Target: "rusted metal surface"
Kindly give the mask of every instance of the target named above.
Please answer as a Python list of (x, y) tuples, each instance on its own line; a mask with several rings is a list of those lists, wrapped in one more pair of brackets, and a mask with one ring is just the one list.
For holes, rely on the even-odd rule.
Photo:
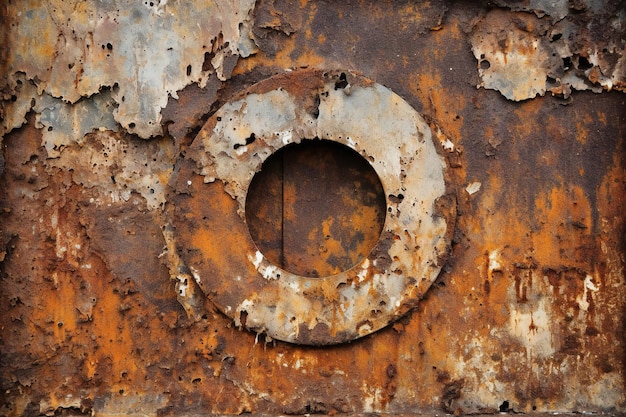
[(246, 195), (246, 222), (252, 238), (258, 248), (273, 264), (297, 274), (312, 277), (322, 277), (332, 275), (351, 268), (365, 258), (377, 242), (383, 228), (386, 211), (384, 191), (376, 173), (366, 160), (349, 147), (330, 141), (308, 140), (300, 143), (286, 146), (268, 158), (253, 179)]
[[(19, 104), (12, 107), (3, 124), (3, 132), (21, 125), (25, 114), (32, 107), (31, 100), (38, 102), (42, 92), (56, 100), (56, 104), (88, 102), (103, 89), (111, 89), (112, 102), (108, 110), (100, 108), (98, 112), (113, 118), (128, 131), (145, 138), (162, 134), (161, 110), (167, 103), (168, 96), (176, 97), (179, 90), (192, 83), (204, 86), (210, 77), (228, 78), (234, 64), (233, 55), (247, 56), (255, 50), (249, 36), (250, 20), (249, 15), (255, 3), (250, 0), (232, 2), (227, 8), (217, 3), (181, 3), (164, 0), (138, 2), (122, 0), (109, 2), (32, 1), (4, 2), (6, 44), (10, 44), (3, 67), (4, 71), (1, 88), (19, 91)], [(76, 114), (75, 123), (92, 122), (90, 114)], [(25, 78), (33, 81), (37, 92), (25, 83)], [(85, 133), (77, 131), (77, 140)]]
[[(168, 199), (176, 249), (197, 283), (225, 315), (233, 318), (236, 324), (284, 341), (320, 345), (345, 342), (378, 330), (416, 306), (438, 274), (447, 256), (456, 212), (455, 199), (444, 198), (445, 191), (443, 158), (436, 152), (429, 127), (407, 103), (387, 89), (353, 73), (307, 70), (274, 77), (257, 84), (218, 110), (200, 131), (173, 181), (174, 192)], [(268, 259), (254, 244), (245, 220), (245, 200), (253, 177), (267, 157), (284, 146), (308, 138), (325, 138), (352, 148), (370, 163), (380, 180), (385, 193), (386, 217), (382, 233), (364, 259), (344, 270), (336, 270), (320, 279), (298, 274)], [(226, 192), (236, 201), (215, 207), (213, 193)], [(287, 200), (295, 200), (292, 181), (284, 177), (282, 185)], [(297, 219), (288, 202), (283, 225), (289, 228)], [(364, 221), (374, 220), (357, 214), (348, 220), (357, 228)], [(345, 220), (338, 211), (317, 226), (324, 229), (324, 222)], [(310, 239), (307, 235), (298, 234), (286, 239)], [(343, 249), (333, 248), (331, 252), (341, 257)]]
[[(617, 1), (496, 1), (486, 5), (468, 2), (307, 2), (261, 1), (224, 9), (168, 2), (105, 5), (54, 2), (12, 3), (2, 5), (3, 87), (0, 241), (0, 415), (204, 415), (214, 413), (392, 413), (603, 412), (618, 414), (626, 411), (624, 227), (626, 99), (623, 93), (625, 9)], [(195, 281), (189, 260), (198, 255), (175, 243), (181, 234), (162, 207), (174, 202), (173, 175), (187, 175), (204, 194), (203, 208), (217, 247), (236, 246), (232, 226), (241, 220), (241, 202), (232, 198), (221, 182), (206, 183), (195, 172), (196, 138), (207, 121), (254, 83), (303, 67), (357, 72), (399, 95), (426, 120), (446, 167), (446, 191), (457, 204), (451, 255), (417, 307), (386, 328), (352, 342), (319, 348), (280, 342), (238, 327)], [(220, 79), (214, 66), (201, 68), (212, 40), (223, 47), (226, 63)], [(110, 37), (137, 39), (140, 31), (160, 41), (138, 43), (127, 56)], [(166, 39), (181, 38), (188, 49), (169, 51)], [(114, 57), (116, 64), (136, 54), (141, 59), (127, 67), (105, 64)], [(99, 35), (89, 54), (81, 52), (90, 32)], [(221, 272), (229, 272), (231, 253), (223, 250)], [(140, 12), (134, 26), (124, 26), (137, 8)], [(148, 102), (144, 120), (133, 109)], [(86, 74), (78, 85), (73, 80), (82, 66)], [(145, 91), (145, 97), (120, 92)], [(207, 21), (211, 29), (196, 31)]]

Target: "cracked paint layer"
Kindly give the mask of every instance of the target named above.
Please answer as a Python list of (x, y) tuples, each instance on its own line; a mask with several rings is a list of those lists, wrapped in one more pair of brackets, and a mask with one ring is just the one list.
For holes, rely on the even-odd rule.
[[(46, 94), (70, 104), (99, 95), (103, 88), (111, 89), (114, 106), (109, 112), (121, 127), (144, 138), (163, 134), (161, 123), (161, 112), (170, 96), (176, 98), (179, 90), (192, 83), (204, 86), (210, 77), (217, 77), (221, 80), (228, 79), (233, 66), (233, 58), (254, 54), (254, 45), (250, 39), (250, 14), (255, 3), (251, 0), (232, 1), (226, 6), (220, 3), (185, 3), (163, 0), (153, 2), (117, 0), (112, 2), (48, 1), (7, 2), (3, 7), (5, 15), (6, 41), (12, 45), (8, 50), (4, 65), (5, 76), (0, 87), (4, 92), (4, 100), (10, 100), (12, 94), (29, 83), (35, 87), (38, 95)], [(3, 134), (21, 125), (25, 113), (33, 106), (22, 104), (8, 107), (3, 124)], [(191, 20), (198, 24), (187, 25)]]
[[(587, 26), (572, 19), (563, 20), (563, 13), (567, 13), (567, 2), (538, 2), (546, 6), (542, 13), (556, 16), (557, 23), (553, 24), (550, 20), (526, 13), (512, 13), (498, 9), (489, 12), (475, 24), (470, 37), (473, 53), (478, 62), (478, 71), (481, 81), (477, 86), (498, 91), (509, 100), (519, 101), (542, 96), (547, 92), (566, 98), (570, 96), (572, 90), (590, 90), (597, 92), (614, 89), (623, 92), (626, 87), (626, 47), (621, 36), (626, 26), (626, 13), (622, 10), (617, 12), (608, 26), (595, 27), (601, 23), (590, 22)], [(596, 43), (590, 43), (584, 38), (595, 37), (594, 31), (603, 32), (602, 40)], [(513, 10), (529, 10), (517, 4)], [(530, 1), (529, 9), (537, 10)]]

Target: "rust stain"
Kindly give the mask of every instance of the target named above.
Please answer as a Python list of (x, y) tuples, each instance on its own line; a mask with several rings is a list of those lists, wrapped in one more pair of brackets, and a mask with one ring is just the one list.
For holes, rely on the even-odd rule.
[[(260, 83), (220, 109), (201, 131), (189, 153), (187, 167), (196, 166), (195, 176), (188, 167), (176, 178), (173, 187), (185, 193), (169, 210), (177, 242), (176, 248), (202, 290), (238, 325), (281, 340), (318, 345), (336, 343), (364, 336), (381, 328), (415, 305), (425, 292), (445, 260), (451, 232), (445, 231), (454, 224), (454, 211), (445, 210), (451, 199), (437, 200), (444, 194), (443, 161), (434, 148), (429, 128), (407, 104), (388, 90), (354, 74), (345, 72), (299, 71)], [(255, 173), (272, 152), (292, 142), (309, 149), (308, 155), (287, 153), (283, 160), (281, 192), (282, 208), (270, 224), (281, 224), (278, 237), (269, 240), (282, 240), (282, 253), (278, 265), (256, 248), (247, 230), (246, 219), (253, 220), (254, 216), (243, 212), (256, 210), (256, 203), (250, 205), (246, 195)], [(234, 203), (219, 216), (224, 228), (214, 228), (202, 187), (202, 177), (206, 183), (221, 182)], [(363, 206), (378, 209), (377, 222), (370, 226), (368, 241), (361, 245), (360, 227), (352, 213)], [(305, 138), (326, 139), (344, 145), (327, 148), (307, 142)], [(365, 129), (360, 120), (378, 117), (377, 130)], [(384, 230), (393, 239), (378, 238), (385, 211)], [(346, 194), (351, 195), (347, 209), (341, 206)], [(349, 222), (350, 229), (337, 229), (341, 222)], [(384, 136), (391, 146), (383, 146), (378, 140)], [(350, 161), (348, 154), (353, 155), (361, 165)], [(309, 242), (301, 243), (301, 236), (310, 236)], [(220, 237), (222, 233), (230, 233), (229, 239)], [(360, 182), (371, 183), (361, 189)], [(384, 247), (388, 253), (378, 254)], [(322, 276), (323, 280), (310, 280)]]
[[(341, 147), (329, 141), (312, 141), (289, 147), (274, 155), (270, 163), (266, 161), (259, 175), (269, 172), (256, 186), (264, 189), (248, 190), (246, 201), (246, 216), (253, 237), (262, 253), (266, 253), (265, 241), (269, 243), (269, 257), (275, 264), (293, 272), (309, 276), (325, 276), (340, 272), (353, 266), (366, 257), (378, 239), (383, 225), (385, 213), (384, 193), (377, 176), (366, 160), (347, 147)], [(263, 225), (256, 226), (258, 219), (263, 219), (266, 231), (262, 232)], [(265, 233), (264, 239), (259, 242), (256, 237)], [(270, 199), (282, 200), (282, 204)], [(309, 236), (304, 241), (300, 236)]]
[[(89, 414), (97, 415), (318, 414), (394, 414), (601, 413), (616, 415), (625, 411), (624, 268), (625, 123), (623, 30), (624, 16), (617, 1), (603, 2), (601, 9), (591, 2), (494, 2), (490, 5), (438, 1), (425, 3), (295, 2), (258, 0), (247, 12), (226, 18), (229, 33), (208, 23), (228, 12), (163, 2), (101, 5), (61, 2), (8, 4), (1, 8), (5, 45), (2, 86), (2, 145), (0, 161), (0, 414), (10, 416)], [(301, 65), (324, 72), (333, 67), (369, 78), (337, 79), (341, 93), (382, 85), (394, 91), (426, 120), (438, 154), (446, 163), (446, 193), (434, 212), (457, 219), (447, 232), (451, 250), (440, 259), (443, 268), (427, 291), (415, 290), (410, 311), (371, 335), (324, 348), (275, 341), (247, 305), (218, 301), (214, 292), (224, 292), (226, 302), (248, 290), (258, 299), (263, 292), (258, 285), (237, 284), (237, 276), (258, 274), (254, 258), (233, 264), (232, 252), (257, 250), (245, 228), (234, 229), (244, 214), (230, 184), (220, 181), (207, 183), (197, 156), (200, 131), (217, 129), (218, 109), (249, 96), (266, 94), (281, 87), (289, 95), (310, 97), (299, 106), (314, 115), (323, 89), (312, 71), (302, 71), (297, 82), (286, 82)], [(146, 54), (178, 54), (186, 59), (163, 59), (174, 79), (158, 79), (154, 92), (166, 102), (145, 94), (144, 99), (165, 108), (149, 130), (113, 115), (118, 104), (134, 104), (125, 92), (138, 86), (113, 75), (148, 69), (144, 64), (122, 67), (122, 44), (108, 37), (139, 9), (137, 29), (144, 31), (146, 18), (155, 23)], [(301, 342), (333, 342), (374, 326), (391, 299), (372, 305), (350, 335), (316, 322), (310, 310), (337, 304), (336, 316), (347, 316), (353, 298), (339, 296), (336, 287), (322, 278), (297, 303)], [(412, 235), (385, 232), (367, 259), (396, 276), (407, 270), (392, 266), (406, 252), (411, 262), (422, 262)], [(354, 210), (342, 219), (326, 215), (301, 238), (305, 244), (352, 224), (371, 225), (376, 213), (346, 197), (341, 202)], [(330, 238), (316, 269), (334, 271), (339, 255), (366, 251), (345, 242), (344, 232)], [(262, 238), (281, 256), (275, 235), (277, 204), (260, 210)], [(268, 143), (258, 133), (254, 143), (245, 144), (256, 128), (240, 124), (239, 151)], [(186, 28), (172, 30), (170, 40), (187, 32), (186, 48), (163, 40), (166, 22), (182, 22)], [(405, 210), (396, 191), (385, 195), (392, 210)], [(233, 279), (215, 287), (215, 275), (226, 272)], [(173, 208), (179, 218), (176, 227), (168, 225)], [(41, 42), (33, 43), (33, 27), (40, 28)], [(371, 119), (361, 118), (364, 129), (371, 129)], [(400, 241), (408, 250), (390, 251)], [(378, 272), (373, 268), (363, 275), (369, 280)], [(420, 181), (406, 181), (409, 191)]]

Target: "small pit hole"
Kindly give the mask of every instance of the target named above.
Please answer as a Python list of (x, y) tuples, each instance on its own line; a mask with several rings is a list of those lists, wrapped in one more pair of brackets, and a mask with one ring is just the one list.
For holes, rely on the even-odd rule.
[(342, 72), (340, 75), (339, 79), (335, 84), (335, 90), (346, 88), (348, 85), (349, 84), (347, 80), (346, 74)]
[(509, 412), (510, 408), (510, 405), (508, 400), (506, 400), (502, 402), (502, 403), (499, 407), (499, 411), (504, 413)]
[(589, 62), (589, 60), (585, 57), (581, 56), (579, 57), (578, 58), (578, 68), (582, 70), (586, 70), (592, 68), (593, 66), (593, 64)]
[(253, 133), (245, 140), (245, 144), (236, 144), (232, 147), (235, 149), (237, 149), (243, 146), (246, 146), (252, 144), (256, 139), (256, 137), (254, 133)]
[(566, 58), (562, 58), (563, 64), (564, 71), (565, 70), (567, 70), (571, 68), (572, 66), (572, 62), (571, 57), (564, 57)]

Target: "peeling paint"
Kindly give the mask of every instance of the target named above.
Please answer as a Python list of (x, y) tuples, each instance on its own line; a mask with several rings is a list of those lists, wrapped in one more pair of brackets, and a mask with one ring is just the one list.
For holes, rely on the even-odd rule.
[[(624, 133), (626, 129), (624, 34), (626, 15), (622, 2), (614, 0), (453, 2), (325, 2), (269, 0), (228, 3), (169, 2), (8, 2), (0, 6), (1, 76), (0, 222), (0, 414), (11, 417), (41, 415), (149, 416), (254, 414), (259, 415), (437, 414), (620, 415), (626, 410), (624, 315)], [(324, 71), (343, 67), (346, 76), (325, 100), (297, 104), (293, 112), (305, 111), (314, 125), (268, 129), (273, 151), (301, 140), (301, 131), (320, 136), (315, 110), (344, 115), (332, 128), (345, 130), (344, 145), (379, 167), (387, 152), (403, 165), (411, 164), (412, 149), (389, 150), (389, 135), (380, 134), (374, 155), (362, 141), (379, 115), (391, 120), (398, 115), (387, 106), (352, 112), (339, 105), (388, 88), (422, 116), (444, 169), (445, 194), (434, 203), (433, 217), (456, 217), (449, 231), (450, 252), (436, 261), (441, 271), (412, 297), (414, 308), (367, 336), (378, 324), (369, 318), (352, 324), (350, 342), (319, 347), (285, 343), (264, 333), (269, 317), (253, 315), (262, 296), (237, 297), (260, 288), (245, 284), (249, 276), (278, 287), (276, 310), (295, 311), (301, 321), (280, 329), (292, 339), (315, 341), (326, 329), (312, 312), (326, 299), (339, 317), (360, 317), (359, 293), (387, 294), (386, 309), (402, 306), (403, 279), (388, 279), (377, 270), (421, 260), (415, 239), (398, 234), (372, 256), (359, 255), (351, 280), (339, 289), (324, 278), (310, 278), (313, 288), (281, 278), (266, 280), (257, 271), (279, 264), (246, 238), (241, 223), (249, 209), (236, 198), (238, 189), (213, 174), (198, 175), (213, 163), (194, 158), (203, 151), (199, 134), (230, 106), (240, 122), (252, 109), (232, 105), (275, 90), (276, 104), (307, 95), (305, 79), (283, 84), (277, 75)], [(325, 252), (317, 262), (334, 268), (338, 252), (351, 249), (346, 237), (318, 241), (296, 233), (295, 251)], [(331, 216), (319, 225), (320, 236), (339, 227), (372, 224), (377, 216), (361, 213), (344, 220)], [(222, 161), (252, 160), (260, 138), (248, 144), (243, 131)], [(396, 191), (383, 193), (384, 216), (410, 216)], [(181, 219), (203, 214), (190, 232), (169, 224), (173, 201)], [(220, 306), (211, 287), (217, 281), (233, 301)], [(407, 190), (421, 190), (421, 178), (404, 179)], [(341, 196), (357, 210), (366, 210), (342, 190)], [(222, 120), (221, 126), (240, 129), (254, 128)], [(187, 207), (177, 202), (198, 197), (198, 205)], [(197, 246), (213, 252), (213, 258), (193, 252)], [(480, 183), (479, 192), (469, 195), (467, 186)], [(300, 291), (299, 304), (285, 295)]]
[[(35, 1), (7, 4), (7, 38), (14, 47), (8, 49), (7, 64), (7, 84), (10, 92), (18, 82), (23, 86), (33, 82), (39, 95), (44, 93), (68, 103), (75, 103), (99, 94), (105, 86), (111, 89), (115, 107), (112, 111), (113, 118), (125, 129), (144, 138), (161, 135), (161, 109), (165, 107), (169, 96), (177, 98), (177, 92), (193, 82), (205, 86), (209, 77), (216, 76), (221, 80), (227, 79), (232, 69), (231, 57), (240, 55), (247, 56), (255, 52), (254, 46), (250, 41), (250, 26), (249, 15), (254, 5), (254, 1), (244, 0), (223, 8), (220, 4), (161, 2), (132, 2), (121, 0), (110, 3), (86, 3), (55, 1), (43, 3)], [(17, 125), (29, 107), (23, 103), (4, 110), (12, 111), (4, 125), (4, 133)], [(198, 21), (196, 25), (186, 25), (191, 21)]]
[[(626, 24), (626, 15), (618, 13), (615, 19), (617, 27), (604, 35), (605, 41), (601, 51), (594, 45), (580, 46), (578, 34), (590, 29), (582, 27), (571, 21), (564, 21), (551, 28), (545, 20), (525, 14), (513, 14), (498, 10), (490, 12), (474, 26), (470, 39), (473, 53), (478, 62), (477, 68), (481, 81), (477, 86), (498, 91), (509, 100), (520, 101), (544, 95), (548, 90), (553, 94), (568, 98), (573, 90), (590, 90), (597, 92), (614, 89), (624, 91), (626, 83), (626, 48), (620, 40), (620, 28)], [(567, 2), (535, 2), (530, 1), (529, 9), (536, 10), (540, 3), (544, 6), (542, 13), (552, 14), (559, 21), (567, 11)], [(521, 10), (519, 4), (514, 10)]]
[(115, 131), (119, 128), (113, 117), (113, 111), (116, 106), (109, 93), (102, 93), (71, 105), (45, 94), (38, 98), (33, 109), (38, 113), (36, 120), (37, 126), (43, 129), (42, 141), (47, 153), (48, 158), (58, 158), (64, 148), (76, 143), (82, 145), (85, 136), (93, 131), (99, 131), (106, 130)]
[(599, 287), (595, 285), (592, 280), (593, 278), (589, 275), (587, 275), (584, 280), (583, 290), (583, 294), (577, 297), (577, 302), (581, 310), (587, 312), (589, 308), (590, 304), (587, 299), (589, 294), (599, 291)]
[[(47, 163), (52, 167), (71, 170), (73, 182), (87, 188), (93, 188), (98, 191), (92, 198), (93, 204), (102, 205), (129, 200), (134, 192), (144, 198), (149, 209), (156, 209), (165, 203), (165, 188), (171, 174), (174, 155), (173, 144), (167, 138), (152, 142), (149, 146), (150, 152), (136, 140), (129, 138), (120, 139), (119, 135), (109, 131), (98, 131), (83, 137), (80, 143), (67, 143), (63, 145), (44, 144), (48, 158), (56, 154), (56, 159), (52, 159)], [(68, 138), (61, 133), (56, 136), (62, 140)], [(78, 163), (79, 158), (87, 162), (84, 164)]]

